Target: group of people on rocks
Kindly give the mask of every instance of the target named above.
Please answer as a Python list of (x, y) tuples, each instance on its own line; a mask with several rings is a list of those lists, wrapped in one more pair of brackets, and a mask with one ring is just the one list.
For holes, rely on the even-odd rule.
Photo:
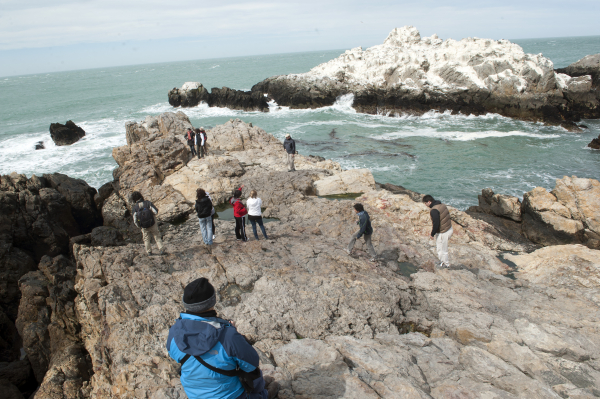
[(189, 146), (191, 151), (192, 156), (196, 156), (199, 158), (203, 157), (208, 154), (206, 145), (207, 141), (207, 137), (206, 132), (203, 127), (193, 129), (189, 127), (184, 135), (184, 138)]
[[(181, 364), (181, 383), (188, 398), (231, 399), (272, 399), (277, 396), (280, 386), (272, 377), (263, 375), (259, 367), (259, 355), (248, 340), (237, 331), (233, 321), (219, 318), (215, 309), (217, 292), (207, 279), (202, 277), (191, 282), (184, 288), (182, 303), (185, 309), (170, 329), (166, 344), (170, 357)], [(248, 241), (245, 228), (247, 215), (252, 225), (254, 236), (258, 241), (257, 224), (266, 240), (268, 239), (262, 218), (262, 201), (256, 190), (252, 190), (245, 206), (242, 200), (242, 186), (234, 190), (229, 200), (234, 212), (236, 240)], [(425, 195), (421, 201), (429, 208), (432, 225), (430, 239), (435, 239), (439, 262), (438, 268), (449, 267), (448, 242), (453, 233), (449, 211), (446, 206), (429, 195)], [(144, 200), (142, 194), (136, 191), (132, 193), (134, 224), (141, 228), (146, 252), (151, 255), (151, 237), (155, 240), (161, 255), (165, 253), (155, 218), (158, 210), (151, 201)], [(210, 247), (215, 237), (214, 208), (210, 194), (201, 188), (197, 188), (195, 208), (203, 242)], [(358, 231), (353, 234), (345, 250), (351, 256), (356, 240), (364, 237), (366, 249), (372, 262), (378, 259), (372, 243), (373, 227), (369, 216), (362, 203), (355, 203), (353, 208), (357, 218)], [(204, 156), (206, 139), (203, 129), (198, 129), (194, 136), (190, 128), (186, 134), (193, 155)], [(288, 134), (283, 146), (287, 154), (288, 171), (294, 171), (295, 143)], [(198, 146), (195, 153), (191, 142)]]

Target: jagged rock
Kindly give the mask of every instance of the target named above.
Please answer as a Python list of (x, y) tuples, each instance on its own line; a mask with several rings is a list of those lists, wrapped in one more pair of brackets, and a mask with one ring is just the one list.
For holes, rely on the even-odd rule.
[(2, 397), (5, 399), (24, 399), (23, 395), (22, 394), (16, 386), (9, 381), (5, 379), (0, 379), (0, 392), (2, 392)]
[(499, 194), (494, 194), (493, 190), (487, 188), (482, 190), (482, 195), (478, 196), (480, 209), (486, 213), (511, 219), (517, 222), (521, 222), (521, 201), (516, 197)]
[(314, 183), (315, 189), (317, 195), (331, 195), (349, 193), (362, 193), (370, 191), (375, 188), (375, 181), (369, 169), (352, 169), (317, 181)]
[(16, 323), (23, 340), (23, 345), (30, 361), (37, 380), (41, 385), (35, 396), (41, 398), (82, 398), (88, 396), (83, 392), (84, 384), (91, 377), (91, 368), (87, 353), (80, 342), (79, 335), (80, 328), (74, 306), (76, 294), (74, 287), (76, 272), (75, 265), (67, 258), (61, 255), (54, 258), (46, 256), (41, 260), (38, 271), (27, 273), (19, 282), (23, 296), (19, 308), (19, 316)]
[(9, 381), (28, 397), (38, 387), (29, 361), (26, 357), (25, 359), (6, 364), (5, 366), (0, 366), (0, 380), (7, 380)]
[(572, 77), (578, 77), (588, 75), (590, 75), (593, 86), (597, 88), (600, 87), (600, 54), (596, 54), (592, 55), (588, 55), (576, 62), (570, 65), (565, 68), (557, 69), (556, 72), (568, 75)]
[(12, 321), (1, 308), (0, 310), (0, 362), (11, 362), (19, 359), (20, 353), (18, 344), (20, 341), (17, 330), (14, 324), (14, 318)]
[(173, 88), (168, 94), (169, 104), (175, 107), (195, 107), (201, 102), (206, 102), (209, 106), (224, 107), (249, 111), (268, 111), (268, 106), (267, 99), (260, 93), (251, 91), (247, 92), (238, 90), (234, 90), (226, 87), (220, 88), (212, 88), (210, 95), (204, 86), (197, 82), (186, 82), (181, 89)]
[(94, 197), (94, 201), (96, 205), (96, 209), (101, 210), (105, 201), (106, 201), (114, 191), (114, 187), (113, 182), (108, 182), (104, 184), (98, 189), (97, 193)]
[(600, 184), (597, 180), (565, 176), (563, 179), (558, 179), (554, 190), (550, 193), (540, 186), (525, 194), (522, 206), (523, 218), (523, 234), (532, 241), (546, 246), (553, 245), (575, 243), (581, 243), (591, 248), (600, 248), (600, 215), (598, 211), (600, 207)]
[(495, 41), (489, 39), (467, 38), (457, 41), (450, 39), (444, 41), (435, 35), (422, 38), (415, 27), (395, 28), (382, 44), (364, 50), (360, 47), (348, 50), (337, 58), (316, 67), (306, 73), (271, 77), (253, 86), (252, 91), (266, 94), (280, 105), (296, 108), (313, 108), (332, 105), (341, 95), (353, 94), (353, 107), (360, 112), (373, 113), (410, 113), (421, 114), (430, 110), (458, 112), (468, 114), (498, 113), (506, 116), (529, 120), (540, 120), (558, 124), (566, 120), (577, 121), (581, 118), (600, 118), (600, 96), (592, 89), (592, 81), (589, 76), (574, 77), (554, 72), (552, 62), (541, 55), (525, 54), (521, 47), (506, 40)]
[(592, 139), (592, 140), (587, 146), (593, 149), (600, 149), (600, 134), (598, 138), (596, 138)]
[(49, 129), (52, 139), (57, 146), (70, 145), (76, 142), (85, 136), (85, 131), (70, 120), (64, 125), (59, 123), (52, 123)]
[(35, 144), (35, 150), (45, 149), (44, 142), (42, 141), (40, 141)]
[(116, 246), (120, 245), (123, 241), (123, 237), (121, 233), (116, 228), (108, 226), (100, 226), (93, 229), (91, 233), (91, 246)]
[(409, 196), (413, 201), (417, 202), (421, 202), (423, 195), (419, 193), (409, 190), (402, 186), (395, 185), (390, 183), (381, 184), (377, 183), (381, 188), (391, 192), (394, 194), (404, 194)]

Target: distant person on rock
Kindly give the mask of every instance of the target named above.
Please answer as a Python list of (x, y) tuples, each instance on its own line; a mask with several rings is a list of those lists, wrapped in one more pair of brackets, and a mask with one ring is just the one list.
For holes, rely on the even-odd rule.
[(257, 197), (257, 191), (252, 189), (250, 196), (247, 201), (248, 214), (248, 218), (252, 225), (253, 233), (257, 241), (259, 239), (257, 232), (256, 224), (259, 225), (263, 235), (265, 239), (268, 239), (263, 222), (262, 216), (261, 214), (262, 200)]
[(271, 399), (276, 396), (279, 390), (279, 384), (270, 377), (264, 377), (259, 367), (259, 355), (243, 335), (239, 334), (232, 322), (219, 318), (214, 308), (216, 304), (216, 291), (206, 278), (200, 278), (193, 281), (185, 287), (182, 300), (185, 310), (170, 329), (166, 345), (170, 357), (181, 364), (181, 382), (188, 399)]
[(188, 146), (189, 145), (192, 155), (192, 157), (196, 155), (196, 152), (194, 147), (195, 145), (195, 135), (194, 131), (190, 128), (188, 128), (187, 131), (184, 136), (187, 141)]
[(290, 134), (287, 134), (285, 139), (283, 143), (284, 150), (286, 151), (287, 155), (288, 171), (295, 171), (294, 160), (296, 152), (297, 153), (295, 145), (295, 141), (292, 139)]
[(346, 250), (347, 254), (351, 254), (356, 241), (358, 239), (364, 235), (365, 243), (368, 252), (371, 257), (369, 261), (376, 261), (377, 255), (374, 248), (372, 244), (371, 238), (373, 233), (373, 229), (371, 225), (370, 218), (368, 214), (364, 209), (363, 205), (357, 202), (354, 206), (355, 213), (357, 214), (359, 219), (357, 223), (359, 226), (359, 231), (354, 234), (351, 239)]
[(206, 134), (203, 128), (197, 128), (195, 137), (196, 143), (196, 151), (198, 158), (204, 157), (206, 152), (205, 150), (206, 138)]
[(210, 246), (213, 244), (213, 240), (212, 221), (211, 212), (213, 208), (213, 205), (210, 199), (202, 188), (197, 188), (197, 196), (195, 206), (195, 210), (199, 219), (199, 223), (203, 241), (206, 245)]
[(234, 196), (230, 198), (230, 203), (233, 207), (234, 211), (234, 216), (236, 224), (235, 228), (235, 232), (237, 240), (248, 241), (245, 230), (245, 217), (248, 212), (241, 200), (242, 191), (240, 186), (240, 188), (234, 191)]
[(141, 229), (146, 250), (148, 255), (152, 255), (151, 238), (153, 237), (157, 245), (161, 255), (165, 254), (157, 222), (156, 224), (155, 216), (158, 212), (158, 210), (151, 201), (145, 201), (141, 193), (135, 190), (131, 195), (132, 202), (135, 204), (132, 208), (134, 224)]
[[(214, 206), (214, 203), (211, 212), (211, 222), (213, 237), (212, 235), (213, 242), (216, 237), (216, 229), (214, 221), (215, 217), (214, 216), (216, 213)], [(208, 192), (206, 192), (207, 197), (211, 200), (211, 204), (212, 202), (212, 198)]]
[(438, 267), (442, 268), (450, 266), (448, 251), (448, 241), (453, 234), (453, 230), (449, 212), (446, 206), (439, 201), (435, 200), (431, 195), (425, 195), (422, 200), (425, 205), (431, 208), (430, 215), (433, 227), (431, 232), (430, 239), (436, 239), (436, 244), (438, 256), (440, 263)]

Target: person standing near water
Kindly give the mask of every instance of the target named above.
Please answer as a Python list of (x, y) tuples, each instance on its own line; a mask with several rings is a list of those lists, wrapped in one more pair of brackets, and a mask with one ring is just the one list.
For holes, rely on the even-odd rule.
[(261, 214), (262, 200), (259, 198), (257, 198), (257, 191), (252, 189), (250, 196), (247, 201), (248, 214), (248, 218), (252, 225), (253, 233), (257, 241), (259, 238), (257, 232), (256, 224), (258, 223), (265, 239), (268, 239), (263, 222)]
[(197, 188), (197, 197), (195, 205), (195, 209), (198, 217), (203, 241), (206, 245), (212, 245), (213, 243), (212, 220), (211, 213), (213, 207), (212, 203), (210, 199), (202, 188)]
[(187, 131), (184, 136), (187, 141), (187, 143), (190, 148), (192, 155), (192, 157), (196, 155), (196, 152), (194, 147), (195, 145), (195, 135), (194, 131), (190, 128), (188, 128)]
[(371, 257), (369, 261), (375, 261), (377, 256), (374, 248), (372, 244), (371, 238), (373, 233), (373, 229), (371, 225), (370, 218), (368, 214), (364, 209), (363, 205), (357, 202), (354, 206), (355, 213), (358, 215), (359, 219), (357, 223), (359, 226), (359, 231), (354, 234), (351, 239), (346, 250), (347, 254), (351, 254), (354, 246), (357, 239), (364, 235), (365, 243), (368, 252)]
[(425, 205), (431, 208), (430, 215), (432, 222), (432, 230), (430, 235), (430, 239), (436, 239), (436, 244), (439, 262), (441, 263), (437, 266), (441, 268), (446, 268), (450, 266), (448, 251), (448, 241), (453, 234), (453, 230), (449, 212), (446, 206), (439, 201), (435, 200), (431, 195), (425, 195), (422, 200)]
[(295, 141), (292, 139), (290, 134), (287, 134), (285, 139), (283, 143), (284, 150), (286, 151), (287, 155), (288, 171), (295, 171), (294, 160), (296, 152), (297, 153), (295, 145)]
[(234, 191), (234, 196), (230, 198), (230, 203), (233, 207), (234, 211), (234, 216), (236, 224), (235, 229), (236, 238), (245, 242), (248, 241), (245, 230), (245, 217), (248, 212), (241, 200), (242, 191), (240, 186), (240, 188)]

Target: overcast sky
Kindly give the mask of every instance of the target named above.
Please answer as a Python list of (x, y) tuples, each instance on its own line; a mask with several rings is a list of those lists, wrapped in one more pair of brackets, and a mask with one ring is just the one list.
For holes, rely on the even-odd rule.
[(16, 75), (111, 66), (250, 55), (352, 48), (359, 46), (368, 47), (382, 42), (393, 28), (408, 25), (416, 26), (424, 37), (436, 33), (442, 38), (459, 39), (472, 36), (497, 39), (505, 39), (600, 35), (600, 0), (582, 0), (575, 3), (554, 0), (456, 1), (354, 1), (350, 0), (256, 1), (222, 1), (178, 0), (174, 1), (140, 0), (0, 0), (0, 76)]

